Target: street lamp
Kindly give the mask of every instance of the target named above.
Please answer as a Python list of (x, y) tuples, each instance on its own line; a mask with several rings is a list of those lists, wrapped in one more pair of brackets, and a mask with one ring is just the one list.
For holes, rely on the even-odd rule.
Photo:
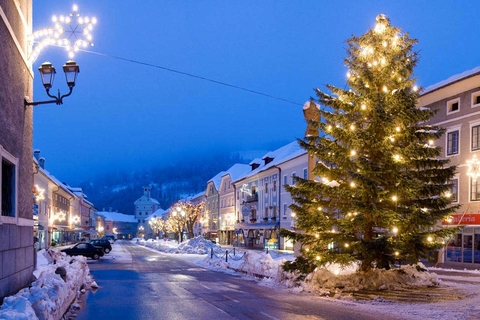
[(54, 99), (54, 100), (39, 101), (35, 102), (28, 102), (25, 98), (24, 103), (25, 107), (28, 106), (34, 106), (42, 104), (57, 103), (55, 104), (59, 105), (63, 104), (63, 99), (71, 94), (75, 85), (76, 78), (79, 72), (79, 67), (74, 60), (68, 60), (63, 66), (63, 70), (65, 74), (67, 85), (69, 88), (68, 94), (60, 95), (60, 90), (58, 90), (58, 96), (53, 95), (49, 92), (52, 87), (56, 71), (52, 64), (48, 61), (43, 63), (39, 68), (39, 71), (42, 79), (42, 83), (46, 90), (48, 96)]

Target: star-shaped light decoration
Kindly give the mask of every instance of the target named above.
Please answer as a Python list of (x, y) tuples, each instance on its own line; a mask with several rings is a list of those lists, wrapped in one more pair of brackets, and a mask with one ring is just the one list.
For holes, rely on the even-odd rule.
[(94, 17), (82, 17), (78, 12), (78, 6), (73, 4), (73, 12), (67, 16), (61, 15), (52, 17), (52, 21), (55, 23), (54, 27), (42, 29), (33, 33), (30, 38), (34, 47), (29, 57), (30, 62), (34, 62), (42, 50), (45, 46), (53, 45), (65, 48), (68, 52), (69, 58), (72, 59), (77, 51), (88, 46), (93, 46), (92, 39), (92, 34), (93, 26), (97, 23), (97, 19)]
[(471, 160), (467, 160), (468, 169), (467, 173), (468, 177), (469, 175), (475, 182), (477, 179), (480, 175), (480, 163), (477, 158), (475, 154)]

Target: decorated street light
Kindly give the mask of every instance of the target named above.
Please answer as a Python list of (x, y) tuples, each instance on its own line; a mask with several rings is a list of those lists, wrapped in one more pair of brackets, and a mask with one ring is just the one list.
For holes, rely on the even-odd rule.
[(56, 72), (55, 68), (53, 66), (49, 61), (45, 62), (39, 67), (39, 71), (42, 79), (42, 83), (45, 88), (46, 92), (48, 96), (55, 100), (50, 100), (33, 102), (24, 101), (25, 106), (34, 106), (42, 104), (46, 104), (55, 103), (59, 105), (63, 104), (63, 98), (70, 96), (72, 92), (75, 85), (77, 75), (80, 71), (78, 66), (74, 60), (68, 60), (63, 67), (63, 70), (65, 74), (67, 85), (69, 88), (69, 93), (60, 96), (60, 90), (58, 90), (58, 94), (57, 96), (50, 94), (50, 90), (52, 87)]

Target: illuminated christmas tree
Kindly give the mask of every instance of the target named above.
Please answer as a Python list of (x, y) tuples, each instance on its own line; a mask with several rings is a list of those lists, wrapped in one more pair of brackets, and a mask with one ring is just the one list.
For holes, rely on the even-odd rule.
[(430, 254), (442, 246), (442, 240), (454, 231), (440, 226), (439, 222), (449, 217), (456, 207), (451, 205), (449, 180), (453, 178), (456, 168), (448, 165), (448, 160), (439, 159), (441, 149), (432, 144), (445, 133), (442, 128), (425, 124), (434, 115), (431, 110), (418, 108), (416, 104), (420, 89), (415, 84), (413, 72), (418, 60), (418, 54), (412, 50), (417, 41), (393, 26), (385, 15), (378, 15), (375, 27), (362, 36), (348, 39), (347, 57), (344, 62), (348, 68), (346, 90), (328, 85), (329, 95), (317, 89), (319, 121), (309, 122), (321, 134), (309, 135), (299, 142), (317, 161), (313, 173), (315, 180), (297, 179), (295, 185), (286, 187), (295, 203), (290, 207), (295, 214), (296, 230), (282, 230), (282, 235), (292, 238), (302, 244), (302, 256), (292, 263), (287, 263), (286, 269), (310, 270), (314, 267), (334, 262), (344, 265), (357, 261), (361, 263), (360, 271), (366, 272), (375, 268), (390, 268), (396, 259), (416, 263), (421, 258), (431, 258)]

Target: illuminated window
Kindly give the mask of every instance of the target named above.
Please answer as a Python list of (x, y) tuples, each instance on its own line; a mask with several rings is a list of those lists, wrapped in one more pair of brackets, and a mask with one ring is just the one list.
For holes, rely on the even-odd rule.
[(473, 201), (480, 201), (480, 179), (476, 179), (470, 178), (471, 191), (471, 195), (470, 200)]

